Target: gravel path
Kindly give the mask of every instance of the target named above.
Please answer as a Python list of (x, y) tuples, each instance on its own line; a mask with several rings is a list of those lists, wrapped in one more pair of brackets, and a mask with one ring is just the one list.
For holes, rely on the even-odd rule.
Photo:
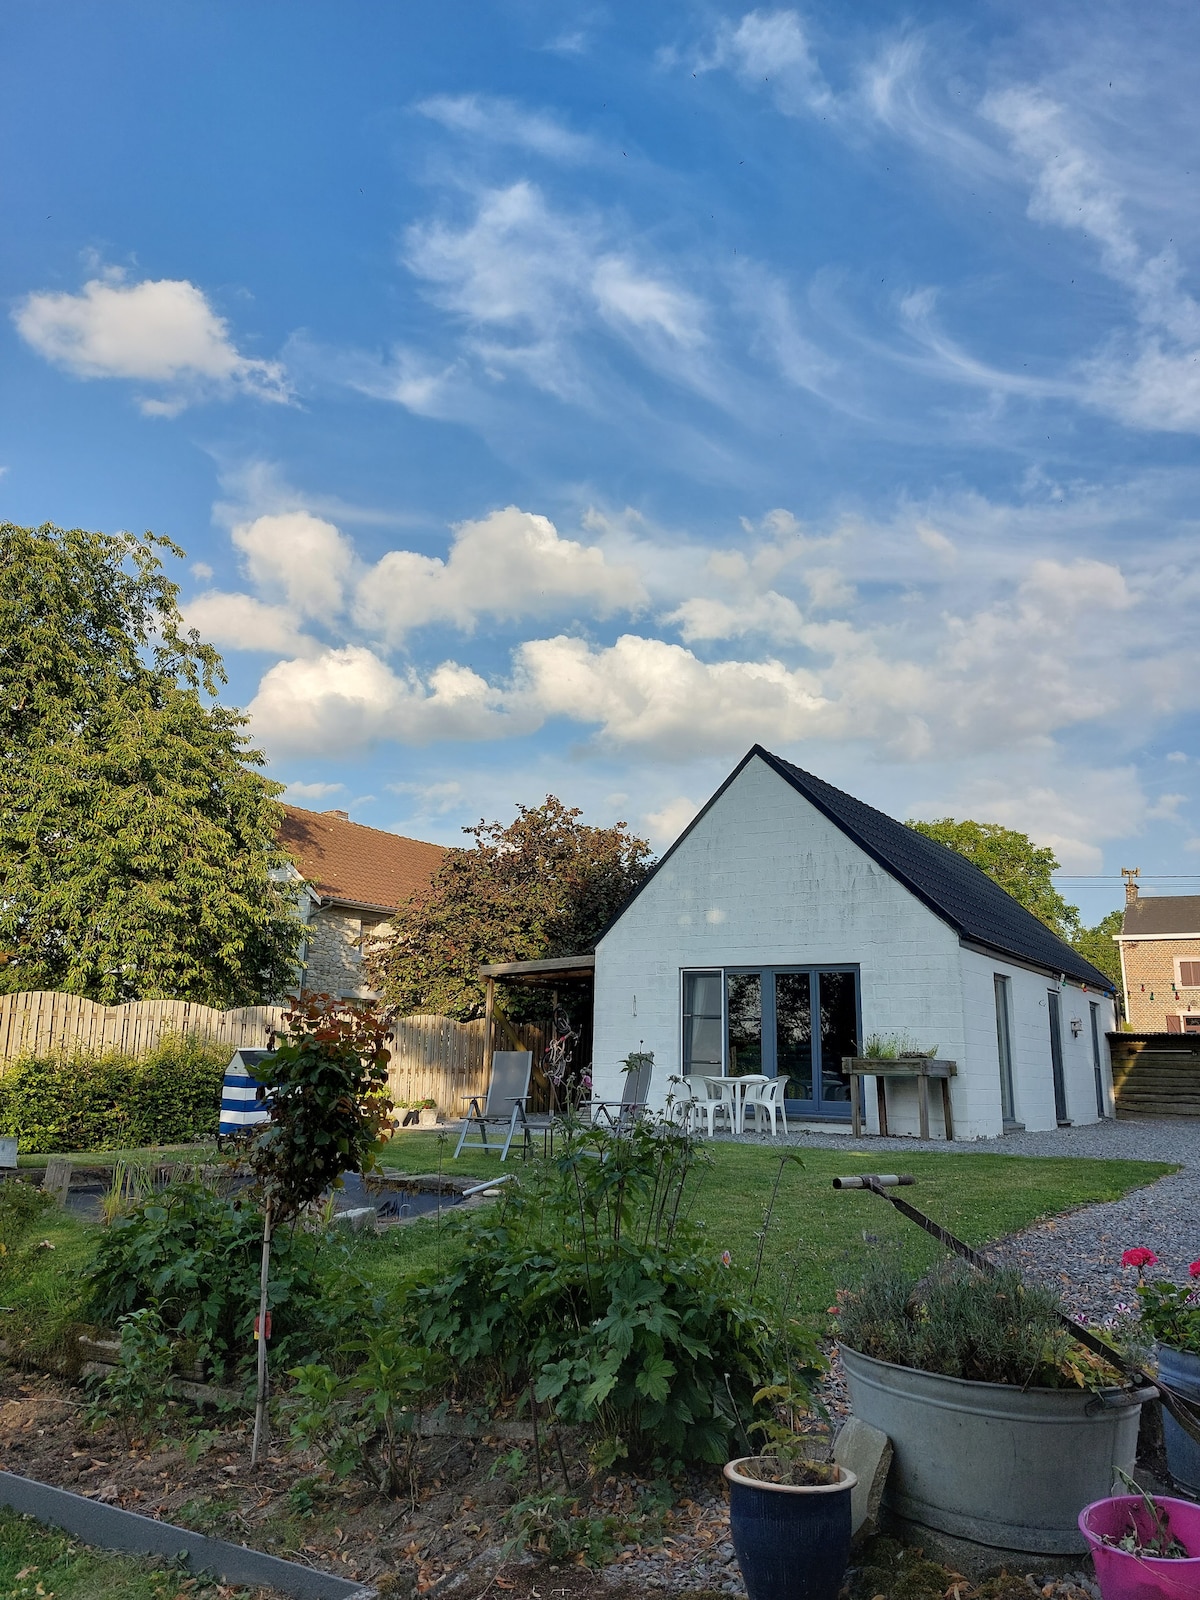
[[(1117, 1201), (1093, 1205), (1034, 1226), (989, 1249), (989, 1255), (1019, 1265), (1028, 1276), (1059, 1289), (1071, 1313), (1103, 1321), (1131, 1303), (1137, 1274), (1120, 1266), (1122, 1252), (1133, 1245), (1149, 1246), (1160, 1260), (1147, 1274), (1183, 1280), (1189, 1263), (1200, 1258), (1200, 1119), (1142, 1119), (1114, 1121), (956, 1144), (922, 1144), (911, 1138), (852, 1138), (838, 1134), (795, 1132), (788, 1141), (795, 1146), (864, 1152), (949, 1150), (956, 1154), (996, 1153), (1037, 1157), (1060, 1156), (1171, 1162), (1182, 1169)], [(771, 1144), (770, 1136), (746, 1134), (740, 1142)]]

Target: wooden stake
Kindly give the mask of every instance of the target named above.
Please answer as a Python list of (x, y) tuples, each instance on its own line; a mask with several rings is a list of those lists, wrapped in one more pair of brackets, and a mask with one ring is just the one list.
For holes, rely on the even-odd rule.
[(255, 1419), (251, 1464), (252, 1468), (257, 1467), (265, 1430), (268, 1374), (267, 1355), (267, 1317), (270, 1251), (272, 1227), (272, 1205), (269, 1199), (265, 1206), (260, 1278), (260, 1295), (258, 1321), (257, 1377)]

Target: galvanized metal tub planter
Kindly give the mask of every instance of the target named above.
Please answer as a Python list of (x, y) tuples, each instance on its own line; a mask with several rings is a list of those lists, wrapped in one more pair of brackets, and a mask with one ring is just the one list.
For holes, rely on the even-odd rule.
[(730, 1487), (731, 1538), (750, 1600), (836, 1600), (847, 1565), (851, 1540), (851, 1495), (858, 1478), (846, 1468), (834, 1467), (839, 1479), (833, 1483), (817, 1485), (776, 1484), (753, 1476), (742, 1469), (764, 1458), (747, 1456), (727, 1463), (723, 1470)]
[[(1190, 1438), (1164, 1407), (1163, 1416), (1164, 1442), (1170, 1474), (1177, 1484), (1195, 1493), (1200, 1493), (1200, 1445)], [(1165, 1386), (1200, 1406), (1200, 1355), (1159, 1345), (1156, 1350), (1158, 1371)]]
[(926, 1527), (1000, 1549), (1047, 1554), (1072, 1554), (1086, 1549), (1077, 1521), (1082, 1508), (1113, 1493), (1118, 1469), (1133, 1472), (1141, 1406), (1156, 1396), (1154, 1388), (1108, 1390), (1099, 1395), (1083, 1390), (1033, 1389), (947, 1377), (876, 1360), (843, 1347), (840, 1352), (854, 1414), (888, 1434), (895, 1452), (885, 1501), (896, 1515)]

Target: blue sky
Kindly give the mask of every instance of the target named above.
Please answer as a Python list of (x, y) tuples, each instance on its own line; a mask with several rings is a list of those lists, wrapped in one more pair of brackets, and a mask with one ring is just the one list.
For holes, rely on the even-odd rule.
[(16, 3), (3, 13), (4, 223), (0, 483), (4, 519), (169, 533), (188, 553), (177, 571), (190, 620), (225, 653), (232, 694), (296, 802), (437, 840), (553, 791), (598, 822), (624, 817), (663, 847), (755, 739), (897, 815), (970, 815), (1023, 828), (1059, 851), (1071, 897), (1096, 916), (1121, 898), (1100, 876), (1136, 863), (1165, 890), (1200, 889), (1197, 493), (1200, 488), (1200, 115), (1194, 90), (1200, 16), (1190, 4), (807, 6), (498, 4)]

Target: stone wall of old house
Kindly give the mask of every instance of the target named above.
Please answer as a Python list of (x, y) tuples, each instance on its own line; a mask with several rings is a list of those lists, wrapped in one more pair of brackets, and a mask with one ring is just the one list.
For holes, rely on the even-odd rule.
[(334, 905), (324, 905), (313, 911), (307, 930), (304, 988), (306, 993), (321, 992), (348, 998), (372, 998), (376, 992), (370, 986), (364, 964), (364, 952), (374, 943), (386, 938), (391, 929), (386, 914), (364, 912)]
[(1165, 1031), (1169, 1028), (1168, 1016), (1200, 1015), (1200, 987), (1182, 987), (1176, 981), (1176, 960), (1200, 961), (1200, 938), (1182, 938), (1123, 939), (1121, 946), (1124, 969), (1127, 1020), (1133, 1032)]

